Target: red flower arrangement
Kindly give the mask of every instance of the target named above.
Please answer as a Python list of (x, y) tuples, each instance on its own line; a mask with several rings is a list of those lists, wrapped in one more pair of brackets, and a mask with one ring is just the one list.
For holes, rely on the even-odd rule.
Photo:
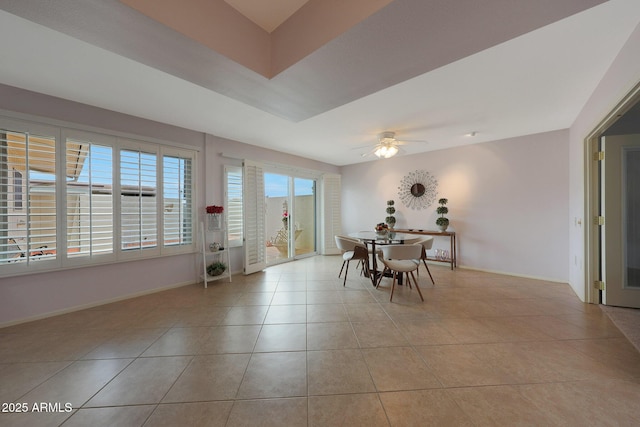
[(207, 206), (206, 209), (206, 213), (209, 214), (219, 214), (223, 213), (225, 207), (221, 206), (211, 205), (213, 206)]

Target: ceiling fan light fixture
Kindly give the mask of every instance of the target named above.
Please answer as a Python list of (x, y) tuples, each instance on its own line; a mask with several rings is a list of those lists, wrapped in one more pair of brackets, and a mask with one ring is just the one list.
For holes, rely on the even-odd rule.
[(379, 158), (389, 158), (395, 156), (398, 152), (398, 148), (393, 144), (381, 144), (374, 152), (375, 155)]

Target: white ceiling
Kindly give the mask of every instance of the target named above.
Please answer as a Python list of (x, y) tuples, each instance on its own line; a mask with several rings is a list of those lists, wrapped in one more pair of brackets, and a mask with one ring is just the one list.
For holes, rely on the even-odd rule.
[[(0, 83), (39, 92), (338, 165), (345, 165), (373, 159), (360, 156), (376, 143), (376, 135), (383, 130), (396, 131), (398, 139), (427, 140), (404, 147), (408, 154), (559, 129), (569, 128), (620, 49), (640, 21), (640, 2), (636, 0), (612, 0), (528, 32), (535, 7), (529, 0), (470, 2), (463, 0), (428, 0), (440, 4), (437, 13), (459, 16), (465, 5), (492, 4), (494, 9), (484, 15), (472, 14), (455, 25), (475, 26), (471, 33), (459, 27), (460, 38), (413, 39), (410, 30), (417, 31), (406, 15), (427, 0), (395, 0), (389, 6), (269, 81), (135, 12), (115, 0), (99, 0), (42, 2), (35, 0), (0, 0), (0, 52)], [(590, 3), (586, 0), (540, 0), (534, 4), (566, 14), (557, 4)], [(495, 40), (520, 29), (523, 34), (496, 44)], [(465, 44), (481, 39), (486, 47), (476, 44), (466, 56)], [(506, 20), (502, 5), (518, 3)], [(514, 12), (523, 16), (521, 23), (512, 21)], [(429, 44), (427, 59), (419, 45)], [(372, 26), (383, 37), (371, 38)], [(394, 39), (394, 44), (382, 46), (387, 39)], [(494, 22), (507, 22), (499, 29)], [(476, 137), (463, 136), (476, 130)], [(343, 80), (338, 73), (351, 76)]]

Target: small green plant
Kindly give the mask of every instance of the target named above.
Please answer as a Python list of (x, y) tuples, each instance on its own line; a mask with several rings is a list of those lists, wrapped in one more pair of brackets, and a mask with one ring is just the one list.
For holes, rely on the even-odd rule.
[(218, 276), (222, 274), (226, 270), (227, 266), (222, 262), (217, 261), (219, 262), (214, 262), (208, 266), (207, 267), (207, 274), (210, 276)]
[(387, 202), (387, 206), (386, 211), (387, 215), (385, 219), (386, 224), (391, 228), (395, 227), (396, 219), (393, 215), (396, 211), (394, 205), (395, 204), (394, 200), (388, 200)]
[(446, 205), (448, 203), (448, 199), (444, 198), (440, 198), (437, 202), (441, 205), (437, 207), (436, 212), (441, 216), (436, 219), (436, 223), (442, 231), (446, 230), (449, 224), (449, 219), (444, 216), (444, 215), (448, 214), (449, 211)]

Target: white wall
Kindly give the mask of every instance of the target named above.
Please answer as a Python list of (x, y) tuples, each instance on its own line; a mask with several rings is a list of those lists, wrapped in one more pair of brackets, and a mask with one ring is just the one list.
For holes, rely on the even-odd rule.
[(585, 206), (585, 139), (614, 108), (640, 81), (640, 25), (634, 31), (629, 38), (570, 129), (570, 214), (568, 219), (570, 235), (570, 274), (569, 283), (580, 298), (584, 301), (586, 296), (585, 255), (585, 227), (590, 226), (583, 221), (586, 215)]
[[(197, 282), (200, 273), (199, 253), (190, 254), (61, 271), (4, 278), (0, 280), (0, 326), (92, 305), (137, 294), (145, 293), (164, 288)], [(298, 157), (215, 137), (198, 132), (73, 102), (0, 84), (0, 109), (19, 114), (25, 114), (112, 131), (176, 143), (199, 150), (195, 194), (197, 202), (195, 209), (203, 214), (206, 205), (223, 203), (223, 164), (240, 164), (239, 160), (228, 159), (220, 156), (221, 152), (233, 153), (238, 159), (244, 158), (267, 161), (336, 173), (338, 168)], [(242, 253), (239, 248), (232, 252), (234, 260), (233, 270), (239, 271), (242, 263)]]
[[(400, 181), (407, 173), (417, 170), (426, 170), (438, 180), (438, 197), (448, 198), (450, 226), (458, 233), (458, 261), (461, 266), (478, 269), (566, 282), (568, 278), (568, 229), (566, 219), (568, 215), (568, 131), (564, 130), (426, 153), (342, 167), (343, 205), (343, 227), (345, 232), (372, 229), (376, 223), (384, 220), (386, 201), (393, 198), (396, 202), (396, 228), (435, 229), (436, 203), (425, 210), (413, 211), (403, 206), (397, 195)], [(448, 240), (439, 237), (433, 246), (448, 249)]]

